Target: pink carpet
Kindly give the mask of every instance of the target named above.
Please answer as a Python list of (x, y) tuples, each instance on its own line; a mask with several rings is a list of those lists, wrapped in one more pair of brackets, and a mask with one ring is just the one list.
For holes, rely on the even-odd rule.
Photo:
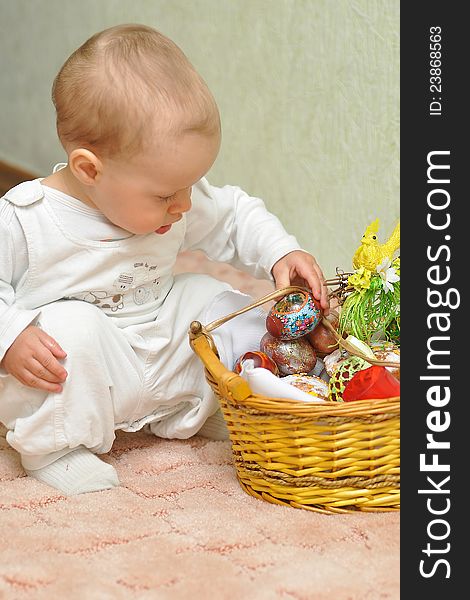
[[(10, 449), (4, 438), (5, 430), (0, 428), (0, 597), (9, 600), (24, 599), (111, 600), (120, 599), (195, 600), (204, 599), (369, 600), (399, 599), (399, 513), (359, 513), (329, 516), (274, 505), (252, 498), (240, 489), (232, 464), (229, 442), (212, 442), (197, 436), (185, 441), (159, 439), (143, 433), (125, 434), (119, 432), (112, 451), (103, 458), (116, 467), (122, 485), (118, 489), (67, 498), (48, 487), (25, 476), (15, 452)], [(257, 297), (273, 289), (269, 282), (259, 282), (224, 265), (209, 264), (199, 255), (186, 255), (180, 259), (179, 269), (210, 273)]]

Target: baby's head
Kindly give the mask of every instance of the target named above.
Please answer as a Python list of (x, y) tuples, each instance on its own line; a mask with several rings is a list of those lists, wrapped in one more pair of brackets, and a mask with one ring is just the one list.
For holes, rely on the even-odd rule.
[(153, 28), (137, 24), (126, 24), (109, 28), (92, 36), (69, 57), (55, 78), (52, 95), (57, 114), (57, 128), (60, 141), (67, 152), (76, 147), (88, 148), (103, 158), (115, 158), (128, 157), (164, 143), (165, 138), (191, 132), (220, 136), (219, 114), (216, 103), (208, 87), (176, 44)]
[(80, 188), (81, 199), (97, 208), (114, 223), (134, 233), (146, 233), (154, 230), (167, 231), (166, 226), (178, 221), (190, 207), (191, 186), (206, 174), (216, 158), (220, 144), (220, 120), (217, 105), (207, 86), (183, 53), (171, 40), (152, 28), (142, 25), (127, 24), (116, 26), (95, 34), (68, 58), (54, 81), (52, 95), (57, 114), (57, 129), (60, 140), (68, 156), (68, 171)]

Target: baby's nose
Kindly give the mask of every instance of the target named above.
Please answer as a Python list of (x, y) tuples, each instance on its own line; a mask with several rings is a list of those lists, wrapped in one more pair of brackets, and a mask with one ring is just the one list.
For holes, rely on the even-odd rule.
[(192, 188), (188, 188), (177, 193), (168, 210), (169, 214), (176, 214), (185, 212), (189, 211), (192, 205), (191, 200), (191, 194)]

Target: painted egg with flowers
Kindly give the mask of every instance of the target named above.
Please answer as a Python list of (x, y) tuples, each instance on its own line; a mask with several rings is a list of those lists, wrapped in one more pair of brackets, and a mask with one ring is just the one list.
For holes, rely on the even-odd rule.
[(282, 340), (291, 340), (299, 338), (311, 332), (319, 323), (322, 317), (322, 312), (319, 304), (310, 293), (298, 291), (287, 295), (276, 303), (270, 310), (266, 319), (266, 328), (271, 335)]

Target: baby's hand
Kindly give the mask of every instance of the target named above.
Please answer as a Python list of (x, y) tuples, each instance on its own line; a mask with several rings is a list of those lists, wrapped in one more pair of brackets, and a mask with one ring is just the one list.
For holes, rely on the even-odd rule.
[(275, 280), (276, 290), (291, 285), (296, 285), (309, 288), (314, 296), (319, 302), (326, 315), (329, 311), (328, 289), (324, 284), (325, 279), (321, 269), (313, 256), (306, 252), (302, 251), (292, 251), (274, 264), (272, 270), (272, 274)]
[(31, 325), (26, 328), (15, 340), (6, 353), (1, 363), (5, 370), (26, 386), (56, 393), (62, 392), (62, 385), (68, 374), (58, 360), (65, 358), (66, 354), (56, 341), (41, 329)]

